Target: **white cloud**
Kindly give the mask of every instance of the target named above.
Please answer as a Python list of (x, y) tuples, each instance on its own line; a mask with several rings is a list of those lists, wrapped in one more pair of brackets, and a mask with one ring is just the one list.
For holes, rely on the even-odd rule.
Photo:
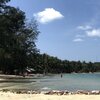
[(72, 41), (76, 42), (80, 42), (84, 41), (84, 40), (80, 38), (77, 38)]
[(87, 36), (92, 37), (100, 37), (100, 29), (94, 29), (86, 31)]
[(84, 26), (78, 26), (77, 28), (81, 30), (87, 30), (92, 29), (92, 27), (88, 25)]
[(45, 8), (45, 10), (34, 14), (34, 16), (40, 23), (44, 24), (50, 22), (54, 20), (63, 18), (64, 16), (58, 11), (57, 11), (53, 8)]
[[(77, 29), (81, 29), (79, 30), (84, 31), (82, 32), (86, 34), (86, 36), (91, 37), (100, 37), (100, 28), (96, 28), (98, 29), (92, 27), (88, 25), (84, 26), (78, 26)], [(79, 36), (79, 38), (83, 38), (81, 36), (77, 35), (77, 39)]]

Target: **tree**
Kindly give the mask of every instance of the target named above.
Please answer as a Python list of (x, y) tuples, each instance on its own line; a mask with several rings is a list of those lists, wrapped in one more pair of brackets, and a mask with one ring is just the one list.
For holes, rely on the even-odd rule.
[[(18, 8), (16, 8), (9, 6), (6, 5), (6, 2), (10, 1), (8, 0), (1, 0), (0, 3), (0, 5), (3, 5), (0, 8), (0, 58), (2, 62), (0, 62), (1, 68), (4, 73), (6, 73), (10, 74), (14, 73), (15, 68), (16, 69), (20, 72), (23, 73), (25, 69), (28, 65), (29, 60), (31, 62), (32, 62), (30, 57), (29, 56), (37, 53), (38, 51), (36, 47), (35, 43), (37, 39), (37, 37), (39, 33), (37, 24), (35, 20), (34, 20), (30, 22), (26, 22), (26, 18), (25, 13)], [(3, 55), (2, 53), (3, 51)]]
[(11, 0), (0, 0), (0, 4), (4, 4), (10, 1)]

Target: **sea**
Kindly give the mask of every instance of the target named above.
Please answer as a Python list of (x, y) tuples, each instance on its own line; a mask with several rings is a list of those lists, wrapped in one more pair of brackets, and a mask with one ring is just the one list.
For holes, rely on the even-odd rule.
[(73, 73), (69, 74), (62, 74), (62, 76), (61, 78), (61, 74), (46, 75), (48, 76), (34, 78), (34, 77), (22, 79), (21, 78), (17, 79), (12, 79), (0, 80), (0, 87), (1, 91), (3, 89), (12, 89), (27, 90), (32, 90), (39, 91), (37, 90), (44, 91), (59, 90), (63, 90), (74, 91), (72, 92), (79, 90), (90, 90), (88, 91), (95, 90), (100, 90), (100, 73)]

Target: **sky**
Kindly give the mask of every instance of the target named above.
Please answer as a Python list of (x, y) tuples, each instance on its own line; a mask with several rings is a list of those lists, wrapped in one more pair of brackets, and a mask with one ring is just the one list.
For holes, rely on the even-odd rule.
[(23, 11), (26, 13), (26, 17), (30, 20), (30, 19), (35, 18), (38, 22), (38, 27), (40, 32), (41, 32), (38, 37), (38, 39), (36, 43), (37, 47), (40, 51), (40, 53), (46, 53), (52, 56), (54, 56), (64, 60), (64, 59), (72, 61), (72, 60), (79, 61), (77, 60), (86, 61), (96, 61), (96, 62), (100, 61), (100, 0), (11, 0), (9, 3), (9, 5), (16, 7), (18, 7)]

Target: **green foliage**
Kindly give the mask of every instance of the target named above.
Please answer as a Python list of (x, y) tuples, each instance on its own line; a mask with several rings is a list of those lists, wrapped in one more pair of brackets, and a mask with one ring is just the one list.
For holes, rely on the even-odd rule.
[(10, 1), (11, 0), (0, 0), (0, 4), (4, 4)]
[(35, 62), (36, 60), (35, 66), (36, 67), (34, 67), (38, 74), (40, 71), (40, 73), (44, 73), (44, 71), (47, 73), (73, 73), (71, 72), (81, 73), (85, 72), (86, 73), (92, 72), (96, 72), (100, 71), (100, 63), (96, 63), (88, 62), (86, 63), (85, 61), (81, 62), (79, 61), (75, 61), (61, 60), (56, 57), (53, 57), (46, 54), (38, 54), (37, 56), (36, 54)]
[(18, 70), (18, 73), (23, 73), (25, 69), (29, 64), (29, 61), (31, 64), (32, 60), (29, 56), (38, 53), (38, 51), (36, 47), (35, 42), (37, 39), (37, 37), (39, 33), (37, 26), (38, 27), (36, 22), (33, 18), (33, 21), (29, 22), (26, 22), (26, 17), (24, 12), (17, 8), (11, 7), (6, 5), (5, 3), (9, 1), (5, 0), (4, 2), (2, 1), (0, 1), (3, 5), (0, 9), (0, 68), (3, 72), (4, 73), (9, 74), (13, 74), (14, 72), (14, 70)]

